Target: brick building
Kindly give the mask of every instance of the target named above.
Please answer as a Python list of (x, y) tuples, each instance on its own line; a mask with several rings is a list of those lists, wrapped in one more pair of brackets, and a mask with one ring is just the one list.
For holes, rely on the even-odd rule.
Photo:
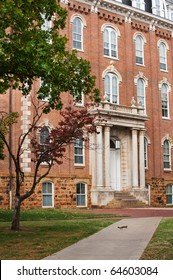
[[(77, 49), (78, 55), (90, 61), (93, 74), (97, 77), (96, 86), (100, 89), (102, 102), (99, 107), (91, 109), (95, 116), (101, 116), (105, 121), (98, 128), (100, 133), (91, 137), (89, 150), (84, 147), (82, 141), (77, 139), (74, 146), (69, 147), (63, 165), (55, 166), (48, 177), (38, 186), (34, 195), (24, 203), (26, 207), (84, 207), (109, 205), (116, 200), (117, 194), (122, 196), (128, 192), (138, 199), (154, 206), (173, 206), (173, 173), (172, 169), (173, 153), (173, 68), (173, 1), (157, 0), (98, 0), (80, 0), (76, 1), (68, 0), (62, 0), (61, 4), (69, 10), (65, 32), (69, 40), (67, 45), (69, 49)], [(32, 112), (30, 100), (13, 94), (12, 109), (21, 113), (20, 121), (13, 129), (12, 145), (17, 145), (15, 136), (25, 130), (29, 124)], [(9, 207), (10, 196), (9, 187), (9, 161), (7, 157), (6, 160), (0, 163), (0, 207)], [(24, 188), (28, 188), (32, 179), (32, 167), (29, 150), (22, 158), (23, 169), (27, 174), (27, 182)], [(58, 113), (53, 111), (49, 115), (45, 115), (41, 124), (44, 132), (54, 126)], [(8, 108), (9, 95), (1, 97), (1, 107)], [(84, 99), (77, 106), (84, 106)], [(65, 102), (71, 97), (66, 97)]]

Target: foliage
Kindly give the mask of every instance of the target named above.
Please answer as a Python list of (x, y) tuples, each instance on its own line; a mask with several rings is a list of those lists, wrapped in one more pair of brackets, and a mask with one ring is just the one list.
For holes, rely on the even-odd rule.
[[(83, 59), (78, 57), (75, 51), (70, 52), (66, 48), (67, 39), (62, 31), (65, 27), (67, 12), (56, 0), (2, 0), (0, 5), (0, 93), (5, 94), (8, 88), (18, 90), (14, 93), (21, 93), (25, 96), (30, 96), (33, 102), (36, 94), (36, 100), (47, 100), (47, 102), (36, 103), (32, 102), (34, 115), (30, 125), (28, 131), (19, 136), (18, 143), (15, 154), (6, 137), (9, 131), (10, 126), (16, 122), (17, 116), (12, 112), (1, 116), (0, 131), (0, 138), (6, 146), (14, 165), (15, 173), (15, 209), (12, 224), (12, 229), (17, 230), (19, 229), (20, 206), (22, 201), (32, 195), (37, 185), (42, 179), (48, 175), (54, 163), (60, 164), (67, 145), (71, 144), (76, 137), (85, 138), (85, 133), (92, 133), (96, 131), (92, 118), (89, 114), (86, 109), (75, 111), (71, 108), (66, 108), (65, 112), (61, 112), (62, 121), (50, 133), (49, 137), (45, 143), (41, 146), (36, 136), (36, 132), (39, 128), (38, 123), (43, 113), (47, 113), (52, 109), (60, 110), (63, 106), (61, 98), (62, 93), (70, 93), (77, 102), (81, 97), (81, 93), (88, 95), (93, 102), (100, 100), (99, 95), (99, 91), (95, 87), (95, 76), (91, 75), (90, 63)], [(21, 166), (21, 158), (24, 152), (24, 143), (27, 138), (31, 140), (31, 144), (30, 148), (34, 155), (32, 159), (34, 163), (34, 175), (32, 187), (27, 193), (21, 195), (21, 188), (25, 182), (25, 174)], [(42, 162), (47, 162), (47, 168), (45, 173), (38, 177), (38, 173)], [(35, 82), (40, 82), (39, 90), (33, 94)]]
[(4, 144), (2, 140), (1, 139), (0, 137), (0, 160), (3, 160), (5, 158), (4, 151)]
[(4, 112), (0, 112), (0, 143), (0, 158), (2, 161), (5, 157), (4, 152), (4, 144), (6, 141), (6, 136), (9, 131), (9, 127), (15, 123), (17, 122), (18, 118), (18, 113), (15, 112), (13, 113), (8, 114)]
[[(0, 2), (0, 89), (0, 93), (5, 93), (10, 86), (14, 89), (19, 89), (25, 96), (29, 94), (35, 80), (41, 79), (41, 86), (37, 94), (40, 99), (49, 99), (49, 102), (44, 110), (46, 112), (51, 109), (59, 109), (63, 106), (60, 96), (61, 92), (69, 92), (78, 99), (81, 92), (88, 95), (96, 101), (99, 101), (99, 91), (94, 88), (95, 82), (95, 77), (90, 75), (90, 64), (85, 60), (78, 58), (75, 51), (70, 52), (66, 50), (67, 36), (61, 35), (61, 31), (65, 26), (66, 18), (67, 14), (66, 10), (59, 5), (56, 0), (4, 0)], [(45, 25), (45, 21), (51, 21), (51, 28), (46, 29)]]
[[(44, 141), (44, 143), (40, 143), (40, 138), (38, 137), (38, 132), (40, 128), (38, 124), (43, 114), (44, 103), (38, 102), (34, 103), (34, 99), (31, 98), (34, 114), (31, 122), (27, 131), (19, 136), (18, 145), (14, 151), (6, 138), (9, 128), (9, 126), (17, 122), (18, 115), (17, 113), (5, 114), (1, 114), (0, 128), (0, 138), (2, 139), (8, 150), (15, 168), (15, 208), (12, 223), (12, 230), (19, 230), (19, 223), (21, 202), (31, 196), (34, 192), (36, 187), (40, 182), (44, 178), (48, 175), (51, 169), (54, 164), (61, 164), (65, 152), (67, 147), (74, 142), (74, 139), (79, 138), (87, 142), (89, 134), (93, 133), (97, 133), (96, 127), (94, 123), (94, 117), (90, 114), (87, 106), (79, 110), (72, 105), (70, 105), (60, 112), (60, 120), (50, 132), (48, 136)], [(30, 140), (30, 149), (32, 157), (32, 161), (34, 162), (33, 175), (33, 181), (30, 190), (28, 190), (24, 193), (21, 192), (21, 188), (25, 183), (25, 173), (22, 168), (21, 159), (26, 150), (25, 145), (25, 139)], [(46, 167), (41, 172), (40, 168), (42, 163), (46, 163)]]

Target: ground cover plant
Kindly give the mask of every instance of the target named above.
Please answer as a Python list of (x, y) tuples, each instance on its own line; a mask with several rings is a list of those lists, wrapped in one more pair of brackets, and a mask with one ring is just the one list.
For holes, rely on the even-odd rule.
[(16, 259), (41, 259), (62, 249), (92, 234), (117, 221), (119, 219), (114, 215), (107, 215), (89, 214), (69, 212), (64, 212), (53, 209), (51, 210), (48, 209), (44, 210), (34, 210), (22, 211), (21, 222), (21, 231), (10, 231), (10, 224), (12, 211), (8, 210), (0, 210), (0, 259)]
[(141, 257), (142, 260), (172, 260), (173, 258), (173, 218), (164, 218), (160, 223), (157, 229), (152, 238)]

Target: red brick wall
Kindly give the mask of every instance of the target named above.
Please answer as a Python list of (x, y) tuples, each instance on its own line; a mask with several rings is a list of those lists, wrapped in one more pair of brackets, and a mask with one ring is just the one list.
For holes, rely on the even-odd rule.
[[(114, 59), (114, 65), (117, 70), (122, 76), (122, 82), (119, 89), (120, 101), (120, 105), (130, 105), (132, 96), (136, 97), (136, 87), (134, 83), (134, 79), (141, 71), (148, 80), (148, 86), (146, 89), (146, 109), (149, 119), (146, 123), (146, 133), (150, 140), (150, 144), (148, 147), (148, 157), (149, 165), (146, 171), (146, 178), (148, 182), (152, 182), (152, 178), (163, 178), (173, 183), (173, 171), (165, 172), (163, 168), (163, 149), (161, 145), (162, 138), (168, 133), (173, 139), (173, 86), (172, 82), (173, 72), (173, 39), (171, 36), (171, 31), (156, 27), (155, 31), (150, 30), (150, 23), (133, 19), (131, 23), (125, 21), (125, 16), (116, 14), (116, 11), (107, 10), (100, 9), (98, 14), (90, 12), (91, 8), (90, 4), (75, 1), (71, 1), (68, 5), (68, 15), (66, 28), (62, 33), (66, 33), (69, 40), (67, 45), (69, 49), (72, 49), (72, 26), (70, 20), (72, 15), (77, 14), (81, 15), (86, 20), (86, 26), (84, 29), (84, 52), (78, 52), (79, 56), (91, 61), (92, 74), (96, 75), (96, 86), (100, 89), (102, 98), (104, 95), (104, 82), (102, 78), (102, 73), (110, 65), (110, 59), (105, 57), (103, 53), (103, 34), (101, 29), (104, 24), (114, 26), (120, 31), (120, 36), (118, 39), (118, 59)], [(55, 165), (51, 172), (50, 176), (56, 173), (55, 177), (60, 178), (63, 176), (77, 178), (89, 178), (89, 154), (87, 150), (85, 152), (85, 166), (81, 168), (74, 167), (73, 154), (73, 146), (66, 151), (66, 159), (63, 164), (59, 166)], [(74, 184), (70, 182), (66, 189), (62, 188), (59, 179), (54, 178), (55, 186), (57, 190), (55, 207), (59, 207), (60, 204), (74, 206)], [(161, 103), (161, 96), (158, 84), (165, 77), (172, 85), (169, 102), (170, 106), (170, 119), (166, 120), (162, 120)], [(144, 47), (144, 52), (145, 66), (136, 65), (135, 60), (135, 47), (133, 37), (136, 32), (141, 33), (147, 41)], [(159, 62), (159, 52), (157, 44), (160, 39), (164, 40), (169, 46), (168, 57), (168, 72), (160, 71)], [(14, 149), (17, 144), (17, 140), (20, 133), (20, 120), (19, 123), (13, 127), (13, 143)], [(20, 94), (13, 94), (13, 110), (20, 112)], [(55, 126), (58, 119), (58, 113), (54, 111), (49, 115), (43, 116), (42, 120), (49, 117), (51, 125)], [(0, 164), (0, 172), (8, 173), (8, 158)], [(41, 208), (40, 199), (38, 203), (31, 199), (24, 207), (36, 206)], [(152, 202), (155, 206), (156, 188), (156, 183), (152, 183)], [(1, 106), (6, 108), (8, 101), (8, 95), (1, 97)], [(66, 93), (62, 98), (65, 103), (71, 99)], [(164, 190), (159, 187), (159, 191), (164, 197)], [(171, 157), (173, 161), (173, 149), (171, 149)], [(6, 188), (3, 183), (2, 190)], [(41, 197), (41, 193), (38, 193), (38, 197)], [(163, 200), (165, 205), (165, 197)], [(60, 197), (62, 198), (60, 203)]]

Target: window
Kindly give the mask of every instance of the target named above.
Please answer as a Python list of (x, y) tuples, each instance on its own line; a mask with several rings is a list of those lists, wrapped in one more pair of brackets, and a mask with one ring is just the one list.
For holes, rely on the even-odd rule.
[(45, 146), (47, 141), (48, 141), (49, 135), (49, 131), (48, 127), (44, 126), (43, 126), (40, 131), (40, 144)]
[(169, 140), (165, 140), (163, 146), (163, 150), (164, 164), (164, 169), (169, 169), (171, 168), (170, 157), (170, 145)]
[(162, 41), (159, 46), (159, 50), (160, 64), (160, 70), (165, 70), (166, 72), (167, 68), (167, 50), (166, 46)]
[(144, 167), (147, 168), (148, 168), (148, 141), (146, 137), (144, 137)]
[(86, 206), (86, 184), (82, 183), (78, 183), (77, 185), (76, 183), (76, 204), (78, 207), (85, 206)]
[(173, 185), (168, 185), (166, 188), (166, 204), (167, 204), (170, 205), (168, 204), (172, 205), (173, 203)]
[[(44, 22), (41, 27), (41, 30), (48, 32), (47, 33), (51, 31), (52, 25), (52, 21), (47, 19), (46, 19), (44, 14), (42, 14), (42, 18), (44, 21)], [(47, 39), (47, 41), (50, 45), (52, 42), (52, 40), (51, 39)], [(47, 36), (49, 36), (48, 33)]]
[(155, 0), (156, 10), (156, 15), (159, 15), (160, 17), (161, 13), (161, 0)]
[(112, 73), (108, 73), (107, 75), (106, 73), (105, 80), (105, 95), (107, 99), (107, 101), (113, 103), (117, 104), (119, 103), (118, 88), (118, 79), (116, 75)]
[(104, 55), (107, 56), (114, 58), (117, 58), (117, 35), (116, 30), (111, 27), (106, 27), (104, 30)]
[(145, 10), (145, 4), (144, 0), (137, 0), (132, 2), (134, 2), (133, 6), (134, 5), (136, 8), (140, 9)]
[(145, 108), (145, 84), (143, 79), (141, 78), (140, 77), (137, 81), (137, 101), (139, 105), (140, 103), (142, 107)]
[(84, 163), (84, 145), (83, 145), (84, 143), (82, 139), (77, 138), (76, 140), (75, 138), (74, 145), (74, 163), (77, 165), (83, 165)]
[[(48, 86), (49, 85), (45, 83), (43, 78), (40, 78), (40, 90), (39, 99), (40, 99), (44, 102), (49, 102), (50, 100), (51, 94), (50, 96), (51, 92), (51, 88)], [(46, 92), (47, 96), (43, 96), (43, 93), (44, 92), (47, 91)], [(42, 91), (43, 91), (42, 93), (41, 91)], [(42, 86), (42, 89), (41, 88)]]
[(162, 117), (165, 118), (169, 118), (169, 99), (168, 92), (168, 88), (167, 84), (163, 84), (161, 88), (161, 92), (162, 108)]
[(50, 182), (44, 182), (42, 185), (42, 207), (54, 207), (53, 194), (53, 184)]
[(73, 48), (77, 49), (78, 50), (83, 50), (83, 26), (84, 28), (82, 20), (78, 17), (75, 17), (73, 20)]
[(136, 56), (136, 64), (138, 64), (143, 65), (144, 63), (144, 43), (143, 38), (139, 35), (137, 35), (135, 40)]
[(46, 19), (44, 14), (43, 16), (42, 14), (42, 20), (43, 18), (44, 22), (41, 27), (42, 30), (46, 31), (50, 31), (52, 26), (51, 20)]

